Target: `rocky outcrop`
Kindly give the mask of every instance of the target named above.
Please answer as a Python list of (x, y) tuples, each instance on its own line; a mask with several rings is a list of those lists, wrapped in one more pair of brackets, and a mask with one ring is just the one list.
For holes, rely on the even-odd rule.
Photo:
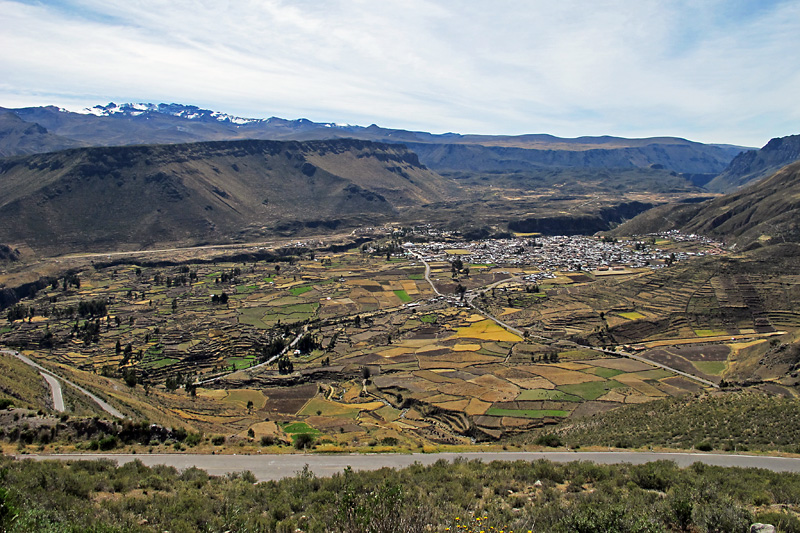
[(595, 214), (540, 217), (533, 217), (509, 222), (508, 227), (511, 231), (522, 233), (540, 233), (544, 235), (587, 235), (610, 229), (614, 225), (631, 218), (651, 208), (652, 204), (637, 202), (627, 202), (614, 207), (603, 208)]
[(716, 192), (731, 192), (757, 180), (762, 179), (774, 173), (781, 168), (800, 159), (800, 134), (785, 137), (771, 139), (762, 149), (743, 152), (733, 159), (725, 170), (705, 185), (707, 189)]

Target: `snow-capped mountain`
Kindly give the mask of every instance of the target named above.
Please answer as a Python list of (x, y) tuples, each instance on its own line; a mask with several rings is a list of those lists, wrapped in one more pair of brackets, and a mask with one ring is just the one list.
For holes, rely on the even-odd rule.
[(116, 104), (112, 102), (104, 106), (99, 105), (83, 110), (83, 113), (104, 117), (119, 115), (135, 117), (153, 113), (164, 114), (191, 120), (206, 121), (213, 121), (241, 125), (264, 122), (264, 119), (243, 118), (215, 111), (204, 109), (195, 106), (179, 104), (130, 103)]

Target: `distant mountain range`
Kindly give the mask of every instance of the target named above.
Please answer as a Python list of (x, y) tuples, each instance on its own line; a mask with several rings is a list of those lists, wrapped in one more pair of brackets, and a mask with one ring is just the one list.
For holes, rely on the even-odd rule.
[[(25, 243), (38, 250), (141, 248), (159, 244), (197, 244), (207, 242), (239, 242), (279, 235), (293, 235), (393, 221), (456, 221), (462, 226), (487, 224), (502, 231), (524, 226), (558, 233), (571, 224), (605, 230), (606, 224), (633, 216), (667, 197), (650, 201), (653, 192), (688, 201), (702, 196), (700, 185), (717, 192), (740, 191), (702, 203), (661, 206), (643, 213), (619, 228), (617, 233), (649, 233), (675, 228), (720, 237), (745, 247), (785, 240), (800, 241), (796, 219), (800, 194), (800, 162), (776, 171), (800, 158), (800, 135), (773, 140), (759, 151), (726, 145), (707, 145), (673, 137), (630, 139), (614, 137), (559, 138), (542, 134), (511, 136), (440, 134), (297, 120), (243, 118), (179, 104), (111, 104), (76, 113), (51, 106), (0, 110), (0, 243)], [(580, 212), (548, 211), (548, 200), (565, 202), (592, 189)], [(526, 200), (528, 191), (548, 189), (547, 198)], [(507, 189), (517, 211), (505, 199), (490, 188)], [(632, 198), (623, 198), (622, 191), (637, 192)]]
[(531, 171), (556, 168), (645, 168), (654, 166), (692, 175), (705, 175), (705, 181), (722, 171), (734, 157), (746, 148), (728, 145), (709, 145), (671, 137), (628, 139), (608, 136), (567, 139), (544, 134), (509, 136), (465, 135), (451, 133), (439, 134), (382, 128), (374, 124), (366, 127), (343, 124), (313, 122), (305, 119), (288, 120), (275, 117), (264, 119), (243, 118), (181, 104), (110, 104), (75, 113), (52, 106), (0, 110), (0, 114), (10, 114), (27, 123), (27, 127), (40, 127), (32, 136), (12, 129), (0, 137), (0, 155), (6, 156), (59, 150), (66, 147), (180, 143), (204, 141), (248, 139), (279, 140), (323, 140), (346, 138), (405, 144), (419, 155), (421, 162), (433, 170), (478, 171)]

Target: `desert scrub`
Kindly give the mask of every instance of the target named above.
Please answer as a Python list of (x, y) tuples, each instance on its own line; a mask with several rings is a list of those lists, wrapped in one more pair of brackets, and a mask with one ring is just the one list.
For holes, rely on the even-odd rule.
[(1, 503), (17, 517), (1, 516), (0, 529), (11, 532), (34, 531), (156, 532), (167, 531), (302, 531), (310, 533), (364, 531), (383, 532), (464, 531), (615, 531), (638, 532), (681, 531), (745, 531), (756, 516), (772, 516), (779, 510), (787, 530), (797, 524), (796, 508), (800, 503), (800, 474), (696, 465), (683, 469), (668, 461), (637, 465), (599, 465), (588, 462), (557, 464), (542, 460), (526, 462), (439, 461), (429, 467), (416, 464), (402, 470), (384, 469), (371, 472), (344, 471), (329, 478), (318, 478), (307, 468), (288, 479), (260, 483), (248, 472), (215, 477), (193, 467), (180, 473), (174, 468), (161, 466), (149, 468), (137, 460), (118, 468), (112, 461), (41, 462), (0, 457)]
[[(570, 446), (607, 446), (633, 448), (652, 446), (687, 449), (737, 451), (751, 450), (800, 452), (800, 403), (795, 400), (753, 392), (728, 392), (657, 400), (646, 404), (632, 405), (587, 418), (570, 420), (548, 431), (557, 435)], [(514, 439), (533, 442), (537, 437), (531, 434)]]

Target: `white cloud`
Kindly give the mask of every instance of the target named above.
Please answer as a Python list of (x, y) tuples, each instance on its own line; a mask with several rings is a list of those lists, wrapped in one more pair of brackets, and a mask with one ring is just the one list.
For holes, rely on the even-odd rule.
[(427, 0), (223, 1), (216, 0), (132, 1), (69, 0), (53, 5), (0, 0), (3, 15), (0, 47), (8, 52), (0, 56), (0, 105), (44, 105), (87, 106), (108, 101), (178, 101), (249, 116), (279, 116), (429, 130), (492, 133), (547, 132), (567, 136), (610, 134), (636, 136), (671, 134), (704, 141), (762, 144), (771, 136), (795, 133), (800, 112), (796, 99), (800, 45), (800, 6), (795, 2), (764, 4), (712, 0), (696, 3), (620, 0), (560, 3), (514, 0), (496, 2)]

